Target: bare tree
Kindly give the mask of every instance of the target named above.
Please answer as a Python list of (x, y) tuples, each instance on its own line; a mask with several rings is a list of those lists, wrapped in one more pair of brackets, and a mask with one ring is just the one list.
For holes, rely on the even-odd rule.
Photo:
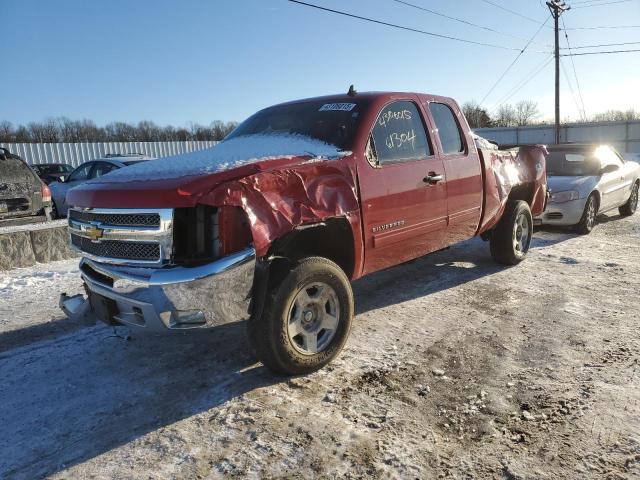
[(56, 123), (53, 119), (49, 119), (42, 122), (32, 122), (28, 124), (28, 130), (33, 141), (39, 143), (55, 143), (59, 141), (59, 132)]
[(237, 122), (225, 122), (217, 120), (206, 126), (196, 123), (191, 123), (188, 128), (181, 127), (177, 128), (170, 125), (161, 127), (150, 121), (142, 121), (135, 125), (124, 122), (112, 122), (103, 127), (99, 127), (91, 120), (72, 120), (66, 117), (60, 117), (55, 119), (49, 119), (42, 122), (32, 122), (27, 125), (13, 126), (9, 121), (0, 121), (0, 142), (7, 143), (40, 143), (67, 142), (71, 143), (113, 141), (113, 142), (156, 141), (222, 140), (237, 126)]
[(518, 126), (524, 126), (532, 124), (534, 119), (540, 115), (539, 112), (538, 107), (536, 102), (529, 100), (523, 100), (518, 102), (515, 106), (515, 110), (516, 120)]
[(12, 143), (14, 140), (14, 129), (12, 123), (8, 121), (0, 121), (0, 142), (5, 143)]
[(494, 125), (501, 127), (508, 127), (517, 125), (517, 117), (515, 109), (512, 105), (508, 104), (501, 104), (498, 108), (496, 113), (494, 117)]
[(608, 111), (593, 115), (592, 121), (625, 121), (640, 120), (640, 112), (636, 111), (636, 110), (632, 108), (625, 111), (617, 110), (608, 110)]
[(489, 115), (487, 111), (480, 106), (476, 101), (470, 101), (463, 104), (462, 110), (471, 128), (479, 128), (488, 127), (492, 126), (492, 120)]

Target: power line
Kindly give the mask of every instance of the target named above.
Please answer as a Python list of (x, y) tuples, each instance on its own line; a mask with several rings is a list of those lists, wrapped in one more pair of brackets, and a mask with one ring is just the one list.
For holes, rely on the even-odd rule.
[[(622, 43), (617, 43), (601, 44), (591, 45), (581, 46), (577, 46), (566, 48), (562, 48), (563, 50), (570, 49), (568, 50), (574, 49), (572, 50), (591, 48), (607, 47), (616, 46), (635, 45), (640, 44), (640, 42), (624, 42)], [(565, 31), (565, 35), (566, 37), (566, 33)]]
[(596, 3), (584, 5), (580, 5), (572, 7), (573, 8), (582, 8), (595, 7), (608, 5), (621, 3), (625, 3), (632, 0), (615, 0), (617, 1), (612, 1), (604, 3)]
[(560, 64), (562, 68), (562, 71), (568, 87), (570, 91), (577, 110), (582, 120), (585, 120), (585, 116), (576, 95), (565, 67), (564, 62), (561, 61)]
[(568, 28), (565, 30), (588, 30), (609, 29), (629, 29), (640, 28), (640, 25), (623, 25), (621, 26), (606, 26), (584, 27), (578, 27)]
[(527, 43), (520, 51), (511, 63), (502, 74), (496, 81), (485, 95), (480, 103), (481, 106), (489, 96), (510, 70), (515, 64), (535, 38), (542, 29), (546, 24), (551, 17), (547, 17), (544, 23), (541, 24), (534, 34)]
[[(582, 95), (578, 77), (573, 57), (570, 57), (573, 69), (575, 79), (579, 96), (582, 106), (582, 112), (583, 118), (586, 122), (586, 110), (584, 104), (583, 96)], [(561, 17), (563, 27), (566, 41), (568, 49), (570, 54), (573, 53), (572, 48), (570, 44), (568, 35), (566, 31), (566, 26), (563, 18)], [(564, 64), (563, 67), (564, 71)], [(566, 77), (566, 71), (565, 74)]]
[[(482, 0), (483, 2), (510, 13), (535, 23), (539, 24), (543, 23), (535, 19), (524, 15), (518, 12), (509, 9), (492, 1), (488, 0)], [(544, 23), (546, 24), (546, 20)]]
[(502, 105), (517, 93), (527, 84), (541, 72), (554, 58), (553, 54), (544, 60), (541, 64), (536, 65), (536, 67), (529, 72), (497, 102), (497, 105)]
[(395, 24), (370, 18), (332, 9), (298, 0), (287, 0), (290, 2), (309, 7), (328, 12), (340, 15), (365, 21), (382, 25), (429, 36), (451, 40), (469, 44), (507, 50), (518, 51), (518, 48), (509, 47), (487, 43), (474, 41), (446, 35), (431, 32)]
[(391, 0), (391, 1), (416, 9), (438, 16), (454, 21), (470, 26), (474, 27), (490, 32), (522, 40), (526, 40), (526, 38), (521, 37), (500, 31), (493, 28), (481, 25), (459, 18), (455, 17), (427, 8), (411, 3), (401, 0)]
[(561, 56), (568, 56), (572, 57), (577, 56), (591, 55), (608, 54), (627, 53), (640, 52), (640, 49), (633, 49), (629, 50), (615, 50), (611, 51), (591, 52), (578, 53), (568, 54), (561, 54)]

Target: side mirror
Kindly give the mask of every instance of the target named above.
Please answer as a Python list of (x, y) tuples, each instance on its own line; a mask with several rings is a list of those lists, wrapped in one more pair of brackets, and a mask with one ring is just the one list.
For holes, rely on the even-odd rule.
[(617, 165), (613, 164), (609, 164), (605, 166), (600, 170), (601, 175), (614, 172), (620, 168)]

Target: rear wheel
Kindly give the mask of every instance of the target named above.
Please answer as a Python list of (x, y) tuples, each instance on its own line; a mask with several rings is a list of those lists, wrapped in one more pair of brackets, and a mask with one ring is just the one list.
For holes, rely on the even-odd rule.
[(588, 197), (583, 214), (579, 223), (575, 227), (577, 232), (581, 234), (589, 234), (593, 229), (595, 225), (596, 221), (598, 206), (596, 197), (593, 193)]
[(619, 208), (620, 215), (625, 216), (630, 216), (634, 214), (637, 208), (638, 202), (639, 184), (637, 181), (632, 188), (630, 196), (628, 200), (624, 205)]
[(310, 257), (300, 260), (296, 266), (288, 272), (279, 284), (270, 287), (261, 318), (252, 318), (248, 325), (250, 343), (259, 360), (272, 371), (282, 374), (296, 375), (310, 373), (323, 367), (336, 357), (342, 349), (349, 335), (353, 313), (353, 295), (350, 283), (344, 272), (332, 261), (319, 257)]
[(51, 211), (51, 218), (55, 220), (59, 216), (57, 207), (55, 201), (52, 200)]
[(525, 257), (529, 249), (532, 235), (533, 225), (531, 212), (528, 204), (524, 201), (519, 200), (517, 201), (509, 201), (499, 222), (492, 232), (490, 242), (490, 248), (493, 258), (498, 262), (507, 265), (515, 265), (521, 262)]

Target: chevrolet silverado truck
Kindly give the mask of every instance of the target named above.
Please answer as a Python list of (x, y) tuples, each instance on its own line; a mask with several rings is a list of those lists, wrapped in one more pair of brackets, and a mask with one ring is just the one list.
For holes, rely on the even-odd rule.
[(479, 149), (459, 106), (450, 98), (412, 93), (350, 93), (302, 100), (269, 107), (251, 116), (218, 145), (210, 149), (153, 161), (121, 169), (77, 187), (68, 192), (70, 242), (81, 254), (80, 270), (94, 315), (112, 325), (124, 324), (141, 330), (179, 332), (247, 319), (249, 341), (257, 357), (271, 370), (285, 374), (302, 374), (321, 368), (339, 354), (348, 337), (354, 313), (354, 300), (350, 282), (370, 273), (391, 267), (479, 235), (489, 242), (491, 254), (500, 264), (515, 265), (527, 255), (532, 233), (532, 216), (543, 212), (546, 198), (545, 147), (527, 147), (502, 152), (487, 142), (488, 149)]

